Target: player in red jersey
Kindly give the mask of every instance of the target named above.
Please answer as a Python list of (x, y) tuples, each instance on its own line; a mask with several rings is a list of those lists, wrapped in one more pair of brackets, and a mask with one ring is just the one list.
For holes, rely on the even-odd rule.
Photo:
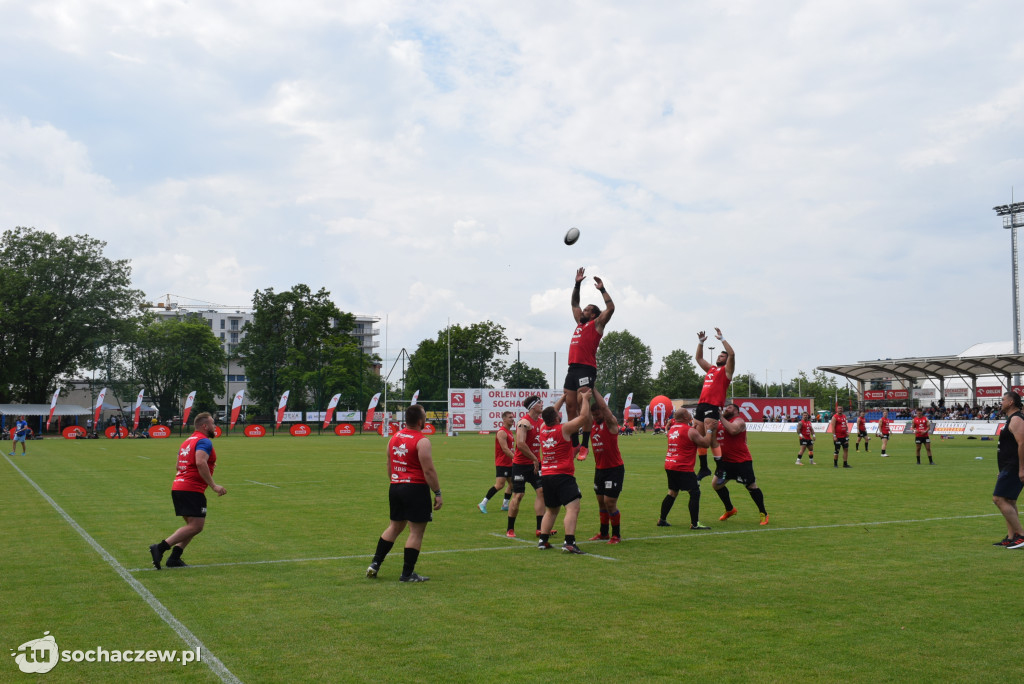
[(838, 467), (839, 451), (841, 447), (843, 451), (843, 468), (851, 468), (848, 462), (849, 427), (845, 413), (837, 409), (831, 418), (828, 429), (832, 432), (833, 436), (834, 450), (834, 467)]
[(501, 510), (504, 511), (508, 510), (511, 496), (511, 471), (513, 463), (514, 453), (512, 448), (514, 444), (513, 427), (515, 420), (513, 411), (503, 411), (502, 416), (502, 425), (498, 430), (495, 436), (495, 462), (496, 476), (495, 483), (488, 491), (484, 498), (477, 506), (481, 513), (487, 513), (487, 503), (500, 489), (505, 488), (504, 498)]
[[(595, 463), (594, 488), (600, 510), (600, 531), (589, 541), (607, 540), (609, 544), (618, 544), (621, 540), (621, 516), (616, 504), (623, 488), (624, 476), (624, 465), (618, 443), (619, 425), (614, 415), (608, 407), (599, 391), (595, 388), (592, 394), (594, 401), (592, 412), (592, 435), (591, 439)], [(609, 537), (609, 525), (612, 529)]]
[(722, 457), (713, 481), (713, 486), (725, 506), (725, 513), (719, 518), (722, 522), (737, 514), (737, 510), (732, 504), (726, 484), (730, 478), (745, 486), (760, 512), (760, 525), (769, 524), (769, 516), (764, 506), (764, 497), (756, 482), (752, 464), (752, 458), (746, 442), (746, 423), (740, 416), (738, 408), (735, 404), (729, 404), (723, 408), (717, 436), (722, 446)]
[(415, 403), (406, 410), (405, 420), (406, 426), (391, 438), (387, 449), (390, 475), (389, 501), (390, 505), (390, 523), (379, 539), (373, 559), (366, 572), (367, 578), (376, 578), (381, 565), (400, 534), (409, 526), (409, 533), (404, 549), (404, 566), (399, 580), (403, 582), (423, 582), (430, 579), (414, 572), (427, 523), (432, 521), (432, 512), (442, 508), (442, 492), (432, 458), (431, 443), (422, 432), (426, 419), (423, 407)]
[(916, 408), (916, 416), (913, 418), (912, 425), (915, 437), (916, 453), (917, 464), (921, 464), (920, 452), (922, 443), (926, 446), (929, 464), (934, 466), (930, 441), (930, 423), (928, 419), (924, 414), (923, 408)]
[(891, 433), (891, 422), (888, 417), (888, 411), (883, 409), (882, 416), (879, 418), (877, 431), (881, 439), (881, 452), (880, 456), (884, 458), (888, 457), (887, 450), (888, 441)]
[(214, 483), (213, 476), (217, 457), (211, 441), (215, 437), (214, 419), (210, 413), (204, 412), (195, 417), (193, 434), (183, 442), (179, 450), (176, 475), (172, 485), (172, 498), (176, 515), (183, 517), (185, 524), (164, 540), (149, 547), (153, 564), (158, 571), (161, 567), (162, 556), (166, 551), (171, 550), (171, 555), (165, 567), (188, 567), (180, 557), (191, 540), (204, 529), (207, 507), (205, 492), (208, 486), (219, 496), (226, 495), (227, 489)]
[(859, 446), (862, 439), (865, 444), (865, 453), (869, 453), (869, 441), (870, 437), (868, 433), (865, 412), (861, 410), (858, 415), (857, 426), (858, 437), (855, 446), (855, 451), (859, 451)]
[(527, 412), (519, 421), (516, 428), (515, 448), (511, 473), (512, 479), (512, 496), (509, 504), (506, 536), (510, 538), (515, 537), (515, 525), (521, 503), (528, 483), (535, 489), (534, 505), (536, 521), (536, 536), (539, 536), (544, 510), (544, 498), (539, 476), (540, 464), (540, 432), (543, 422), (540, 416), (543, 409), (542, 400), (534, 394), (523, 401), (523, 405)]
[(800, 448), (795, 463), (797, 465), (803, 465), (802, 460), (803, 453), (807, 452), (809, 456), (809, 461), (811, 465), (816, 465), (813, 452), (814, 448), (815, 431), (808, 412), (804, 412), (798, 425), (798, 432)]
[[(699, 366), (706, 373), (703, 386), (696, 411), (697, 428), (701, 435), (709, 435), (713, 456), (717, 459), (722, 455), (717, 440), (717, 426), (720, 416), (721, 408), (725, 405), (727, 390), (735, 370), (735, 354), (733, 348), (725, 339), (720, 329), (715, 327), (716, 336), (722, 343), (724, 351), (720, 352), (714, 366), (705, 359), (703, 347), (707, 337), (703, 330), (698, 333), (699, 342), (695, 358)], [(706, 449), (697, 451), (700, 461), (700, 469), (697, 474), (698, 480), (712, 474), (708, 466)]]
[(540, 530), (539, 550), (551, 548), (549, 538), (553, 532), (552, 527), (561, 507), (565, 507), (564, 523), (565, 529), (562, 551), (575, 554), (583, 553), (576, 544), (575, 531), (582, 495), (575, 478), (575, 459), (570, 437), (590, 422), (591, 410), (589, 399), (591, 388), (582, 386), (577, 393), (581, 401), (580, 414), (574, 419), (562, 424), (558, 405), (545, 408), (542, 413), (544, 425), (540, 432), (542, 461), (540, 475), (546, 508)]
[[(595, 288), (602, 294), (605, 306), (603, 311), (592, 303), (580, 309), (580, 286), (585, 277), (582, 266), (576, 273), (574, 287), (571, 298), (571, 306), (574, 320), (577, 324), (571, 340), (568, 356), (568, 370), (564, 383), (565, 404), (568, 418), (572, 422), (579, 414), (580, 410), (578, 392), (583, 387), (593, 388), (596, 381), (597, 370), (596, 365), (597, 350), (607, 324), (615, 310), (615, 305), (605, 289), (601, 278), (594, 276)], [(589, 432), (584, 428), (581, 442), (579, 435), (572, 435), (573, 448), (581, 447), (579, 455), (585, 458), (589, 439)]]
[(706, 530), (711, 528), (700, 523), (699, 518), (700, 493), (699, 482), (694, 471), (698, 447), (708, 447), (710, 440), (706, 435), (702, 436), (692, 425), (693, 420), (689, 411), (681, 407), (674, 412), (672, 423), (667, 435), (667, 450), (665, 460), (665, 469), (668, 481), (668, 492), (662, 502), (660, 516), (656, 526), (672, 526), (667, 521), (667, 517), (680, 491), (687, 491), (689, 495), (688, 505), (691, 521), (690, 530)]

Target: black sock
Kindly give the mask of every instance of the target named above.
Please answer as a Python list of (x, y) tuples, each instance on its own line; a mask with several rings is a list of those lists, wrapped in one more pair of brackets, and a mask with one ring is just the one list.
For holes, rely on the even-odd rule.
[(700, 469), (703, 470), (708, 469), (708, 460), (706, 452), (705, 454), (699, 454), (698, 456), (700, 464)]
[(571, 535), (567, 534), (564, 537), (564, 544), (567, 545), (575, 545), (575, 535)]
[(536, 516), (536, 527), (537, 531), (542, 529), (542, 525), (543, 517), (541, 514), (540, 516)]
[(765, 514), (767, 513), (764, 506), (764, 501), (763, 492), (759, 489), (748, 490), (750, 495), (757, 507), (760, 513)]
[(489, 501), (497, 492), (498, 490), (494, 487), (492, 486), (488, 491), (486, 495), (485, 499)]
[(547, 543), (549, 539), (550, 535), (548, 534), (543, 534), (543, 532), (540, 536), (540, 542), (545, 543)]
[(573, 433), (570, 439), (571, 443), (574, 448), (579, 446), (579, 434), (577, 433)]
[(174, 546), (171, 550), (170, 560), (179, 560), (183, 553), (183, 548), (179, 546)]
[(514, 530), (516, 517), (512, 516), (508, 516), (507, 530)]
[(394, 541), (387, 541), (381, 537), (378, 541), (376, 551), (372, 560), (376, 563), (381, 564), (394, 545)]
[(407, 547), (404, 550), (404, 562), (402, 575), (407, 577), (412, 574), (420, 552), (418, 549)]
[(163, 553), (171, 549), (171, 545), (167, 544), (166, 540), (161, 540), (158, 545), (158, 550)]
[(723, 487), (717, 490), (716, 490), (719, 497), (722, 501), (727, 512), (733, 510), (733, 506), (731, 500), (727, 487)]
[(610, 514), (612, 522), (612, 532), (613, 536), (621, 537), (620, 513), (617, 509), (614, 514)]
[(609, 533), (609, 523), (600, 523), (600, 536), (607, 536)]
[(591, 433), (588, 431), (582, 431), (581, 446), (588, 447)]
[(504, 501), (506, 502), (510, 501), (511, 497), (511, 493), (507, 492), (506, 492), (503, 497)]
[(669, 513), (673, 506), (676, 498), (668, 494), (667, 494), (663, 500), (661, 507), (661, 520), (666, 521)]
[(700, 489), (694, 489), (689, 491), (689, 502), (688, 506), (691, 519), (691, 525), (697, 525), (699, 521), (699, 510), (701, 494)]

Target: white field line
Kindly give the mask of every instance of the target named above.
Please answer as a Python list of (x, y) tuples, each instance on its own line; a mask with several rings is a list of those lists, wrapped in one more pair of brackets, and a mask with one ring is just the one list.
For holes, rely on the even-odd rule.
[(281, 489), (282, 488), (276, 485), (249, 480), (245, 481), (254, 484), (264, 486), (277, 489)]
[(224, 682), (241, 684), (241, 680), (237, 677), (182, 623), (143, 585), (90, 535), (40, 487), (24, 472), (6, 456), (4, 456), (8, 462), (54, 509), (70, 525), (158, 615), (166, 623), (174, 630), (183, 641), (193, 649), (202, 648), (203, 662)]

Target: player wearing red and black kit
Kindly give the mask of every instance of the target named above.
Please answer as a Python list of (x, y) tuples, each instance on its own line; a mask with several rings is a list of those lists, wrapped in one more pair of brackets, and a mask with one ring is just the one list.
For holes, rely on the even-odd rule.
[(881, 452), (880, 456), (884, 458), (888, 457), (887, 450), (887, 446), (891, 431), (890, 425), (892, 421), (888, 417), (888, 410), (883, 410), (882, 415), (879, 419), (878, 424), (878, 430), (881, 440)]
[[(617, 506), (617, 502), (622, 490), (624, 481), (624, 465), (618, 443), (619, 425), (613, 413), (609, 410), (597, 388), (592, 394), (595, 404), (593, 408), (592, 445), (595, 462), (594, 487), (599, 506), (600, 530), (590, 541), (607, 540), (611, 544), (619, 543), (621, 539), (621, 516)], [(609, 525), (612, 529), (609, 538)]]
[(208, 486), (221, 497), (228, 491), (213, 481), (213, 474), (217, 458), (211, 440), (216, 436), (212, 414), (204, 412), (195, 417), (195, 432), (179, 447), (176, 475), (172, 485), (172, 500), (175, 510), (175, 514), (184, 518), (185, 524), (164, 540), (149, 547), (154, 567), (159, 571), (164, 552), (171, 550), (171, 555), (165, 567), (187, 567), (181, 557), (184, 549), (192, 539), (204, 529), (207, 507), (205, 492)]
[[(721, 454), (717, 440), (718, 423), (721, 413), (721, 409), (726, 403), (727, 390), (735, 370), (735, 351), (725, 339), (720, 329), (715, 327), (716, 336), (722, 343), (724, 351), (720, 352), (713, 365), (704, 358), (704, 343), (707, 337), (703, 330), (698, 333), (699, 342), (695, 358), (700, 368), (705, 371), (705, 378), (695, 416), (697, 423), (696, 428), (701, 435), (708, 435), (710, 439), (710, 448), (717, 461)], [(699, 449), (698, 454), (700, 461), (700, 469), (697, 474), (698, 480), (712, 474), (708, 466), (706, 449)]]
[(514, 454), (514, 437), (512, 431), (515, 419), (513, 411), (503, 411), (502, 416), (502, 424), (496, 433), (495, 438), (494, 456), (495, 460), (495, 482), (483, 499), (477, 506), (482, 513), (487, 513), (487, 503), (500, 489), (505, 488), (504, 500), (501, 510), (508, 510), (511, 493), (511, 476)]
[(811, 465), (815, 465), (813, 449), (814, 449), (814, 437), (815, 433), (813, 425), (811, 422), (809, 413), (804, 412), (798, 425), (798, 434), (800, 447), (796, 461), (796, 465), (803, 465), (802, 460), (802, 456), (806, 451), (809, 455), (809, 461)]
[(528, 413), (519, 419), (516, 429), (514, 453), (511, 472), (512, 482), (512, 496), (509, 503), (506, 537), (516, 537), (515, 525), (522, 499), (528, 483), (535, 489), (534, 507), (536, 520), (536, 535), (539, 536), (544, 510), (544, 503), (542, 487), (539, 476), (540, 460), (540, 429), (543, 425), (541, 414), (543, 407), (542, 400), (534, 395), (524, 400), (523, 405)]
[(916, 453), (917, 464), (921, 465), (920, 453), (922, 444), (925, 445), (930, 465), (934, 465), (930, 442), (930, 424), (928, 418), (925, 416), (922, 408), (917, 408), (915, 417), (913, 418), (912, 425), (915, 437)]
[(722, 522), (737, 514), (737, 510), (732, 504), (726, 484), (728, 480), (732, 479), (745, 486), (760, 512), (760, 525), (769, 524), (769, 516), (764, 506), (764, 497), (756, 482), (752, 464), (752, 457), (746, 442), (746, 423), (739, 415), (738, 407), (734, 404), (729, 404), (723, 409), (722, 419), (719, 423), (718, 438), (722, 446), (722, 457), (713, 481), (713, 486), (725, 506), (725, 513), (719, 518)]
[[(567, 416), (570, 421), (575, 419), (580, 413), (578, 392), (584, 387), (593, 388), (596, 381), (596, 360), (597, 350), (607, 324), (615, 310), (615, 305), (605, 289), (601, 278), (594, 276), (595, 286), (602, 295), (606, 307), (603, 311), (592, 303), (580, 309), (580, 286), (585, 277), (582, 266), (576, 273), (574, 287), (571, 298), (571, 308), (576, 326), (570, 344), (568, 359), (569, 367), (563, 386)], [(573, 448), (582, 447), (580, 456), (585, 459), (589, 436), (589, 426), (585, 426), (581, 441), (579, 435), (571, 435)]]
[(859, 446), (862, 439), (865, 443), (865, 453), (869, 453), (869, 439), (870, 437), (868, 433), (865, 414), (862, 410), (858, 415), (857, 428), (858, 437), (855, 446), (855, 450), (859, 452)]
[(425, 412), (421, 405), (415, 404), (406, 409), (406, 426), (389, 440), (387, 451), (391, 484), (389, 489), (390, 523), (379, 539), (373, 559), (365, 574), (369, 578), (376, 578), (382, 564), (401, 532), (408, 526), (410, 531), (405, 545), (403, 572), (399, 579), (403, 582), (422, 582), (430, 579), (414, 572), (427, 524), (432, 520), (432, 511), (442, 509), (442, 497), (438, 476), (434, 467), (430, 442), (422, 432), (425, 422)]
[(668, 483), (668, 492), (662, 502), (660, 516), (656, 526), (670, 526), (667, 517), (680, 491), (687, 491), (689, 495), (689, 510), (691, 521), (690, 529), (699, 530), (711, 529), (699, 522), (700, 492), (698, 480), (694, 471), (699, 446), (706, 446), (711, 442), (708, 438), (699, 434), (698, 430), (691, 426), (692, 417), (686, 408), (680, 408), (675, 411), (672, 424), (667, 433), (667, 448), (665, 460), (665, 467)]
[(834, 452), (834, 467), (838, 467), (838, 459), (840, 447), (842, 448), (844, 461), (843, 468), (851, 468), (848, 462), (849, 429), (846, 415), (841, 410), (837, 410), (830, 420), (829, 429), (833, 434)]
[(575, 458), (570, 436), (590, 422), (590, 388), (584, 387), (578, 392), (582, 401), (580, 416), (563, 424), (557, 407), (546, 407), (542, 413), (544, 424), (540, 434), (542, 459), (541, 468), (541, 483), (546, 507), (540, 530), (539, 550), (551, 548), (549, 540), (553, 525), (561, 507), (565, 507), (564, 523), (565, 531), (563, 551), (576, 554), (583, 553), (576, 544), (575, 531), (582, 496), (575, 478)]

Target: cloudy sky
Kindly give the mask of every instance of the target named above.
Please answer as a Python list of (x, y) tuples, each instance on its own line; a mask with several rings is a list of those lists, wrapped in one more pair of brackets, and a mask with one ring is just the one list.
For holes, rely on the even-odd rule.
[[(738, 369), (776, 377), (826, 364), (887, 357), (954, 354), (977, 342), (1012, 338), (1009, 237), (991, 207), (1024, 197), (1024, 6), (1012, 0), (845, 1), (431, 2), (224, 1), (0, 0), (0, 227), (31, 226), (63, 234), (85, 233), (108, 241), (107, 255), (133, 261), (135, 285), (155, 301), (165, 294), (220, 304), (248, 304), (257, 288), (326, 287), (343, 310), (387, 317), (389, 357), (452, 323), (495, 320), (521, 341), (524, 360), (551, 372), (554, 351), (563, 361), (572, 327), (568, 301), (576, 266), (602, 277), (618, 306), (610, 330), (628, 329), (652, 347), (656, 364), (674, 348), (695, 349), (697, 330), (719, 325), (738, 351)], [(560, 238), (571, 225), (582, 229), (580, 242), (567, 248)], [(583, 303), (600, 301), (588, 279)]]

